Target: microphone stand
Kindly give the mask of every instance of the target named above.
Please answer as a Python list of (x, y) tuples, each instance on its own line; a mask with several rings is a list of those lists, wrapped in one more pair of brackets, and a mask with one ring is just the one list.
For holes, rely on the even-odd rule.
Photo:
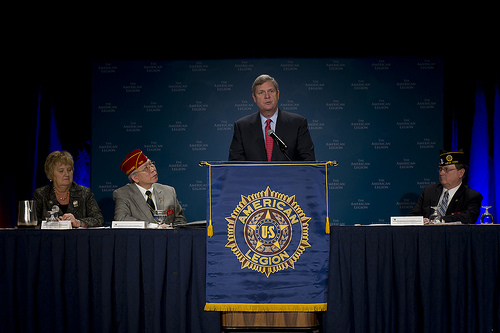
[(281, 151), (287, 159), (288, 161), (292, 161), (286, 152), (286, 147), (282, 146), (278, 141), (278, 145)]
[(278, 145), (280, 150), (284, 155), (287, 159), (288, 161), (292, 161), (286, 152), (287, 146), (282, 140), (282, 139), (278, 137), (276, 133), (271, 129), (270, 128), (267, 132), (267, 135), (273, 138), (274, 142)]

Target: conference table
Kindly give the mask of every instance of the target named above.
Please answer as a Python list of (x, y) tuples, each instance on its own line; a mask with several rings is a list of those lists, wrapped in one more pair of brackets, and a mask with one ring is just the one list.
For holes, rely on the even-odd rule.
[[(220, 313), (204, 311), (205, 285), (206, 229), (186, 229), (168, 230), (130, 229), (82, 229), (68, 230), (0, 229), (0, 332), (221, 332)], [(500, 332), (500, 225), (473, 226), (458, 225), (453, 226), (337, 226), (331, 227), (328, 293), (328, 310), (320, 315), (322, 332)]]

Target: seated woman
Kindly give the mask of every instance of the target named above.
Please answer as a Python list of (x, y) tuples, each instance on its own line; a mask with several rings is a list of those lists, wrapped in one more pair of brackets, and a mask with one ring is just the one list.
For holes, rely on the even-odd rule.
[(47, 185), (39, 188), (34, 191), (33, 197), (36, 202), (37, 213), (38, 219), (47, 219), (47, 211), (51, 211), (54, 205), (58, 205), (63, 215), (58, 218), (61, 220), (70, 220), (73, 227), (98, 227), (103, 225), (104, 221), (101, 211), (90, 189), (86, 187), (76, 184), (73, 180), (74, 163), (71, 154), (65, 151), (55, 151), (48, 155), (45, 164), (45, 172), (48, 178), (51, 182)]

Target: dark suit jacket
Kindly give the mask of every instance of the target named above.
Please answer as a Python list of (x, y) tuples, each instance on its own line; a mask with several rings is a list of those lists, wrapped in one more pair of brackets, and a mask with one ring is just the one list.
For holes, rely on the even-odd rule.
[[(480, 213), (481, 202), (483, 198), (480, 193), (462, 184), (449, 202), (447, 209), (446, 214), (442, 219), (446, 222), (462, 221), (462, 223), (473, 224), (477, 221)], [(432, 206), (437, 206), (443, 189), (442, 184), (432, 184), (425, 187), (416, 205), (408, 215), (422, 216), (427, 219), (433, 212), (433, 209), (429, 208)]]
[[(229, 155), (228, 160), (233, 161), (267, 161), (265, 145), (259, 112), (243, 117), (235, 122), (234, 127), (233, 138), (229, 150)], [(278, 109), (278, 115), (275, 132), (285, 142), (288, 147), (287, 152), (292, 161), (315, 161), (314, 146), (308, 128), (307, 119), (297, 114), (291, 113)], [(278, 145), (274, 141), (272, 157), (272, 161), (288, 161), (280, 150)]]
[[(77, 184), (73, 182), (69, 191), (69, 203), (66, 213), (70, 213), (74, 215), (76, 219), (86, 223), (87, 227), (99, 227), (103, 225), (104, 221), (101, 211), (90, 189), (86, 187)], [(47, 219), (47, 212), (51, 210), (54, 205), (60, 206), (57, 200), (53, 185), (52, 183), (37, 189), (34, 191), (33, 198), (36, 201), (37, 217), (40, 221)]]
[[(131, 183), (117, 189), (113, 193), (113, 198), (115, 202), (115, 210), (114, 219), (117, 221), (131, 221), (135, 220), (144, 221), (151, 223), (155, 221), (142, 194), (135, 184)], [(155, 183), (153, 191), (156, 202), (156, 209), (161, 210), (172, 210), (173, 214), (167, 216), (166, 223), (174, 223), (178, 224), (187, 222), (182, 209), (177, 199), (175, 189), (171, 186)]]

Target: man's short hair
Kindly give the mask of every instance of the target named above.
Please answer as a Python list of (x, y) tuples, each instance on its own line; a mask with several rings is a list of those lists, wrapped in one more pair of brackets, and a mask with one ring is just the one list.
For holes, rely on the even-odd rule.
[(266, 74), (262, 74), (256, 78), (252, 86), (252, 92), (255, 96), (255, 91), (257, 86), (261, 85), (266, 82), (269, 81), (271, 81), (277, 91), (279, 91), (279, 87), (277, 81), (272, 77)]
[(465, 169), (467, 172), (467, 165), (460, 163), (456, 163), (458, 164), (455, 164), (456, 169), (458, 170)]
[(128, 175), (128, 179), (130, 183), (135, 183), (135, 182), (132, 178), (133, 175), (137, 175), (138, 173), (137, 169), (136, 168), (133, 172)]

